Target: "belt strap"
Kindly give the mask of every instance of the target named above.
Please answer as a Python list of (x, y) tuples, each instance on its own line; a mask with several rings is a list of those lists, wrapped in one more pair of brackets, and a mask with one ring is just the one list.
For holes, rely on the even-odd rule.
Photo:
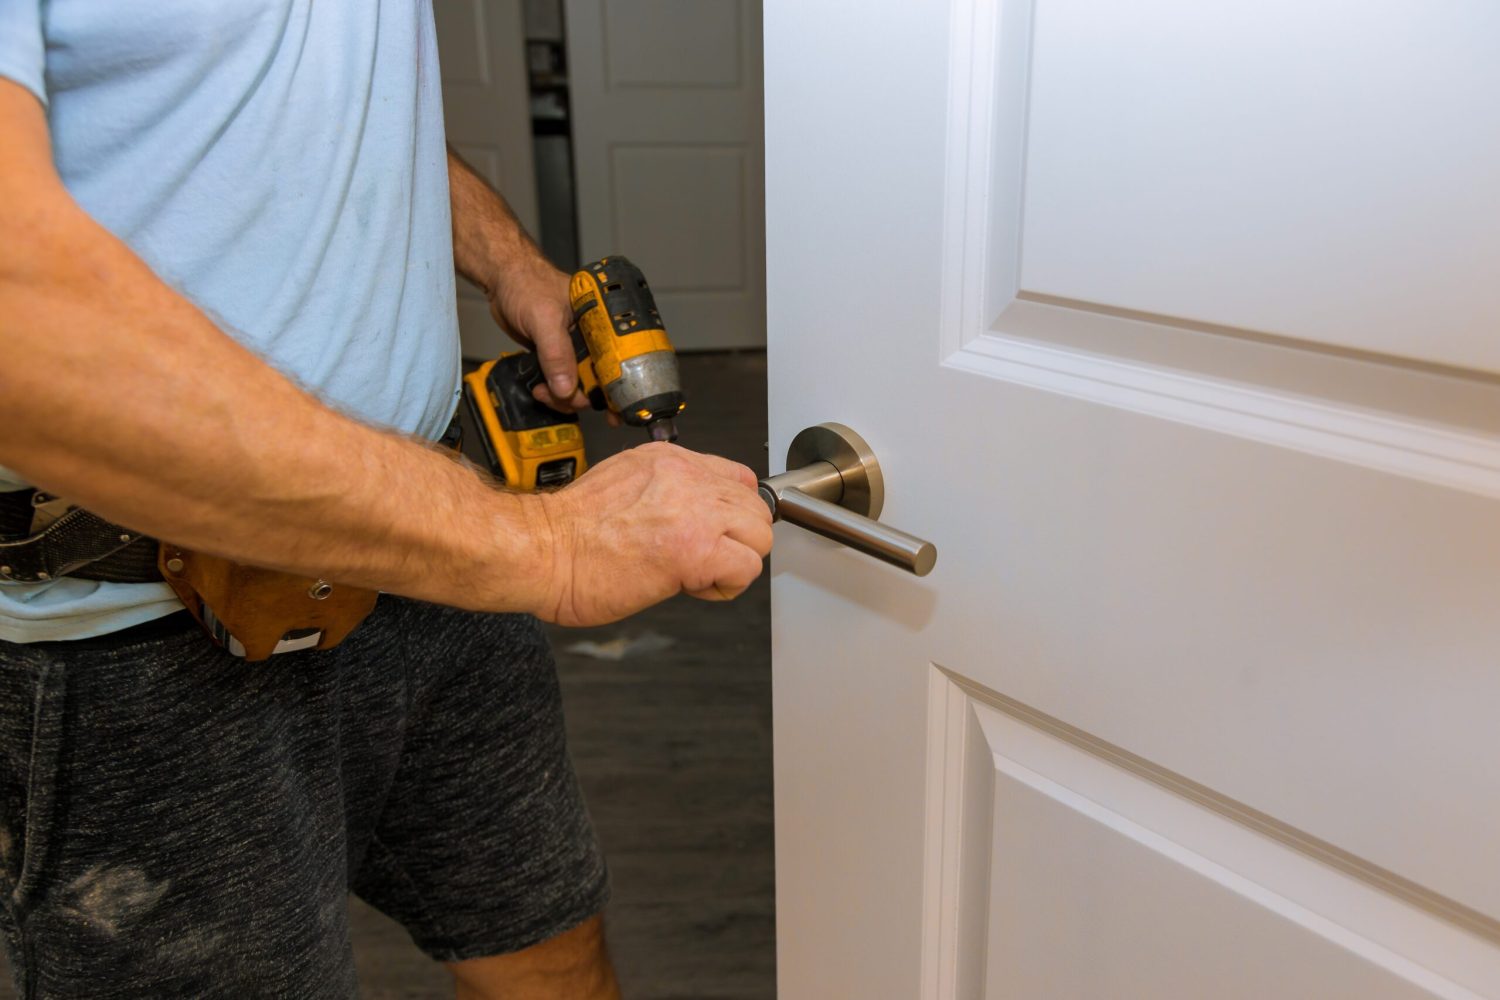
[(44, 582), (64, 576), (92, 580), (129, 583), (161, 581), (157, 565), (158, 542), (135, 531), (107, 521), (89, 511), (76, 507), (37, 533), (29, 533), (33, 490), (24, 490), (0, 495), (0, 583)]

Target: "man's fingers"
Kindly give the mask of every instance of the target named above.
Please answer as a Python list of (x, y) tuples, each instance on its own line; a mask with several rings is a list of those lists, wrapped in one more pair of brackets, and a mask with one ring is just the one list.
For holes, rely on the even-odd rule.
[(542, 329), (529, 331), (551, 394), (559, 403), (571, 400), (577, 393), (577, 362), (572, 342), (564, 323), (559, 319), (545, 324)]
[(730, 600), (740, 595), (762, 572), (764, 558), (772, 548), (773, 532), (770, 523), (752, 515), (738, 514), (731, 519), (724, 535), (720, 536), (710, 557), (714, 579), (711, 586), (689, 592), (690, 596), (708, 600)]
[(748, 510), (742, 513), (738, 511), (728, 526), (726, 533), (728, 537), (750, 549), (763, 559), (770, 553), (774, 538), (774, 534), (767, 507), (757, 497), (756, 501), (760, 511)]
[[(592, 403), (581, 389), (576, 388), (571, 396), (565, 399), (559, 399), (553, 395), (549, 383), (540, 383), (532, 389), (533, 399), (561, 412), (580, 411), (592, 408)], [(604, 413), (606, 422), (612, 427), (623, 427), (623, 422), (619, 415), (605, 408)]]
[(690, 452), (700, 465), (717, 475), (736, 481), (753, 490), (757, 487), (758, 477), (748, 466), (717, 455), (697, 452)]
[(537, 401), (562, 412), (567, 412), (581, 410), (589, 408), (590, 404), (587, 398), (580, 389), (575, 389), (570, 397), (560, 399), (552, 393), (550, 385), (544, 383), (533, 387), (532, 395)]
[(763, 525), (769, 526), (772, 522), (771, 510), (758, 492), (752, 492), (737, 485), (727, 485), (719, 491), (719, 501), (734, 508), (740, 515), (749, 517)]
[(763, 567), (762, 558), (756, 552), (728, 536), (720, 536), (712, 560), (716, 570), (714, 582), (706, 588), (687, 592), (692, 596), (699, 599), (720, 601), (733, 599), (743, 593), (760, 574)]

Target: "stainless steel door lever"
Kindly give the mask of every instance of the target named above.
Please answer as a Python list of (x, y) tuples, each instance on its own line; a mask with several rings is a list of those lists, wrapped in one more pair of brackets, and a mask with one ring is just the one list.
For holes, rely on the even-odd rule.
[(922, 577), (931, 571), (937, 558), (934, 544), (880, 523), (877, 519), (883, 506), (883, 481), (878, 461), (865, 440), (842, 423), (826, 423), (805, 429), (794, 438), (788, 450), (785, 473), (759, 480), (759, 492), (775, 519), (790, 522)]

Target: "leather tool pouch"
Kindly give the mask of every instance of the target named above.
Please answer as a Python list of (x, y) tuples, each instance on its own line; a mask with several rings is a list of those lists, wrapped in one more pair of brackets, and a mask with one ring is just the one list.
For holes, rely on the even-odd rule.
[(239, 564), (162, 542), (157, 560), (161, 575), (213, 639), (234, 654), (255, 662), (276, 654), (309, 648), (329, 649), (345, 639), (374, 609), (378, 592)]

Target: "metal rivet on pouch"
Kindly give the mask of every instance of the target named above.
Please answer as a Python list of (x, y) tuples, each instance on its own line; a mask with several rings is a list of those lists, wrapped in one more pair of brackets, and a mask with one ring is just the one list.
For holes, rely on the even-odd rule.
[(50, 580), (50, 574), (41, 570), (37, 575), (38, 580), (45, 581)]
[(127, 543), (131, 541), (131, 536), (128, 534), (121, 534), (118, 539), (123, 543)]
[(308, 595), (315, 600), (323, 600), (330, 596), (333, 590), (332, 585), (327, 582), (322, 580), (317, 580), (308, 591)]
[(166, 567), (168, 571), (175, 574), (182, 572), (184, 565), (183, 559), (178, 558), (172, 558), (167, 560)]

